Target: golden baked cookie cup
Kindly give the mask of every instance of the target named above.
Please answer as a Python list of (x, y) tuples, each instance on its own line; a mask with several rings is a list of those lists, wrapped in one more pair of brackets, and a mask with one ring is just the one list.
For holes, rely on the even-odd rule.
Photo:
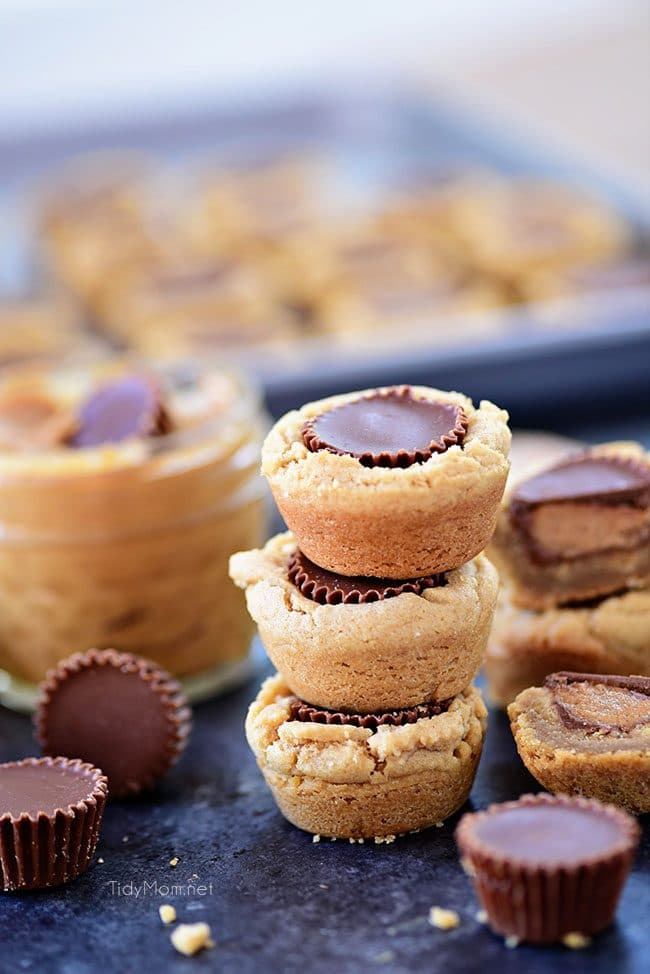
[(467, 800), (476, 772), (485, 733), (487, 713), (479, 692), (471, 686), (454, 698), (445, 712), (399, 726), (378, 726), (374, 731), (367, 727), (292, 720), (291, 704), (296, 700), (278, 674), (266, 680), (247, 714), (246, 737), (282, 814), (297, 827), (315, 834), (340, 838), (366, 838), (391, 836), (431, 826), (453, 814)]
[[(508, 714), (519, 755), (529, 771), (544, 788), (551, 792), (582, 796), (617, 805), (636, 815), (650, 812), (650, 678), (586, 674), (581, 684), (581, 674), (557, 672), (546, 679), (545, 686), (527, 688), (508, 706)], [(565, 696), (577, 687), (584, 700), (582, 710), (574, 711), (574, 700)], [(557, 694), (564, 691), (565, 695), (557, 705)], [(626, 699), (630, 696), (632, 710), (627, 710)], [(606, 696), (599, 702), (598, 691)]]
[(488, 697), (495, 706), (506, 706), (524, 689), (541, 684), (549, 673), (565, 670), (591, 673), (650, 676), (650, 655), (648, 651), (648, 635), (650, 631), (650, 590), (631, 591), (579, 607), (555, 608), (540, 612), (520, 609), (512, 604), (508, 588), (503, 588), (499, 597), (484, 665)]
[(321, 604), (303, 593), (287, 573), (296, 548), (295, 537), (289, 532), (272, 537), (263, 549), (237, 553), (230, 560), (230, 575), (238, 586), (246, 590), (248, 610), (256, 623), (267, 653), (293, 693), (319, 707), (362, 713), (414, 706), (426, 700), (444, 700), (456, 695), (473, 680), (482, 663), (496, 603), (499, 576), (484, 554), (446, 575), (446, 584), (424, 589), (420, 595), (409, 592), (362, 604)]
[(509, 468), (508, 457), (510, 433), (505, 412), (486, 400), (477, 408), (462, 394), (415, 386), (408, 389), (413, 398), (456, 406), (466, 414), (467, 430), (461, 440), (423, 461), (404, 466), (366, 466), (355, 457), (318, 449), (312, 452), (303, 438), (304, 424), (345, 405), (368, 397), (403, 394), (404, 387), (368, 390), (329, 398), (310, 403), (280, 419), (269, 433), (262, 448), (262, 471), (268, 481), (280, 511), (305, 555), (322, 568), (339, 574), (391, 578), (413, 578), (460, 567), (484, 549), (492, 536)]

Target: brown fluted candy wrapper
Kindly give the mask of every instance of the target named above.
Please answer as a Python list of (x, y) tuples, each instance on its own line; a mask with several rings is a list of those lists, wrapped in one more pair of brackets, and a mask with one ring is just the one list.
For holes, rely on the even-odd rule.
[(401, 726), (416, 722), (421, 719), (430, 718), (446, 712), (452, 700), (429, 702), (405, 709), (400, 710), (361, 714), (349, 713), (341, 711), (332, 711), (313, 706), (294, 696), (290, 703), (290, 719), (305, 722), (352, 726), (375, 730), (380, 726)]
[(631, 816), (617, 808), (592, 800), (542, 794), (523, 796), (517, 801), (490, 806), (486, 811), (464, 815), (456, 831), (456, 839), (463, 862), (472, 876), (476, 893), (494, 931), (504, 936), (535, 943), (558, 943), (569, 934), (595, 935), (611, 923), (639, 841), (639, 827)]
[(392, 388), (377, 390), (368, 395), (359, 397), (309, 419), (302, 429), (303, 442), (311, 452), (325, 450), (334, 454), (352, 456), (366, 467), (406, 467), (429, 460), (436, 453), (443, 453), (453, 445), (462, 445), (468, 426), (467, 416), (461, 406), (451, 402), (417, 397), (410, 386), (397, 386)]
[(320, 604), (360, 604), (376, 602), (406, 593), (421, 595), (424, 590), (446, 584), (446, 577), (444, 573), (401, 581), (354, 576), (350, 577), (335, 574), (322, 569), (304, 555), (300, 550), (296, 550), (289, 559), (287, 571), (288, 577), (304, 596)]
[(76, 654), (61, 662), (47, 676), (41, 687), (36, 719), (37, 738), (45, 753), (78, 756), (102, 768), (108, 777), (111, 797), (134, 794), (151, 787), (177, 760), (185, 747), (191, 727), (191, 713), (178, 683), (165, 671), (152, 662), (139, 657), (109, 649)]
[(73, 880), (86, 870), (96, 849), (107, 793), (107, 779), (98, 768), (78, 760), (45, 757), (40, 759), (32, 758), (0, 765), (0, 885), (5, 891), (42, 889), (63, 884)]

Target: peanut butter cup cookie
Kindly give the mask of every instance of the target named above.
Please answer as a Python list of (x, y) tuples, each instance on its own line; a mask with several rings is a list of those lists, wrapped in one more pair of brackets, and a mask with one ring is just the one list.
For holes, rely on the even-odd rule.
[(467, 799), (479, 759), (485, 731), (486, 711), (479, 692), (471, 686), (450, 700), (394, 711), (369, 714), (355, 714), (320, 710), (293, 696), (279, 674), (266, 680), (249, 710), (245, 734), (282, 814), (297, 827), (321, 835), (344, 838), (367, 838), (394, 835), (434, 825), (456, 811)]
[(650, 582), (650, 456), (638, 445), (631, 443), (612, 443), (580, 452), (516, 486), (502, 512), (490, 551), (509, 583), (512, 601), (522, 607), (536, 609), (607, 595), (625, 588), (646, 588)]
[(246, 590), (248, 609), (256, 623), (269, 656), (293, 692), (317, 706), (363, 712), (414, 706), (424, 700), (438, 700), (454, 696), (471, 682), (481, 665), (495, 606), (498, 583), (497, 573), (484, 555), (451, 572), (401, 581), (363, 577), (338, 576), (318, 568), (299, 550), (291, 532), (273, 537), (263, 549), (238, 553), (231, 558), (230, 573), (237, 585)]
[(598, 673), (639, 674), (650, 677), (650, 656), (648, 652), (650, 627), (650, 590), (631, 591), (598, 600), (535, 612), (512, 606), (507, 587), (500, 596), (488, 645), (485, 666), (489, 697), (495, 705), (506, 706), (525, 688), (540, 685), (548, 674), (560, 670)]
[(506, 413), (486, 400), (477, 408), (463, 395), (422, 387), (399, 386), (368, 390), (321, 400), (286, 414), (272, 429), (263, 445), (262, 468), (283, 517), (295, 535), (301, 551), (316, 564), (335, 574), (393, 579), (410, 579), (454, 569), (470, 560), (484, 548), (492, 535), (508, 471), (509, 432)]
[(507, 709), (519, 753), (527, 768), (545, 788), (551, 791), (582, 795), (620, 805), (637, 814), (650, 812), (650, 678), (559, 672), (547, 677), (543, 686), (525, 689)]

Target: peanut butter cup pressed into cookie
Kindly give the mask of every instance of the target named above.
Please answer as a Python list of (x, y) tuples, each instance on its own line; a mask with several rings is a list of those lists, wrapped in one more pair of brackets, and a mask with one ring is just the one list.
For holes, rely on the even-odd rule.
[(650, 813), (650, 678), (562, 672), (547, 676), (544, 686), (525, 689), (507, 709), (520, 756), (529, 770), (545, 788), (553, 792), (576, 794), (611, 802), (637, 814)]
[(230, 563), (230, 575), (238, 586), (245, 589), (248, 608), (259, 629), (266, 651), (294, 694), (321, 708), (364, 713), (416, 706), (423, 701), (448, 699), (459, 693), (477, 675), (486, 646), (498, 590), (498, 574), (484, 555), (446, 574), (401, 581), (335, 575), (318, 568), (297, 549), (294, 536), (288, 532), (272, 538), (263, 549), (233, 554)]
[(50, 671), (41, 688), (36, 720), (37, 739), (47, 754), (77, 755), (101, 767), (108, 777), (112, 797), (134, 794), (151, 787), (177, 761), (187, 742), (191, 724), (190, 712), (179, 685), (166, 672), (147, 660), (112, 650), (91, 650), (84, 654), (75, 654)]
[(100, 770), (79, 760), (46, 757), (41, 759), (31, 758), (0, 765), (0, 887), (4, 890), (34, 890), (63, 884), (76, 878), (88, 868), (97, 844), (107, 793), (107, 780)]
[(536, 609), (607, 595), (622, 589), (647, 587), (650, 577), (650, 457), (635, 444), (610, 444), (581, 452), (521, 483), (514, 489), (500, 518), (491, 549), (511, 588), (511, 597), (518, 606)]
[(361, 391), (314, 402), (284, 416), (272, 429), (263, 445), (262, 468), (282, 515), (295, 535), (299, 549), (314, 563), (334, 574), (388, 579), (412, 579), (451, 570), (465, 564), (486, 546), (493, 531), (507, 475), (510, 438), (506, 413), (487, 401), (476, 408), (466, 396), (423, 387), (400, 386)]
[(297, 700), (279, 675), (267, 679), (250, 708), (246, 722), (247, 739), (282, 814), (298, 828), (320, 835), (344, 838), (368, 838), (394, 835), (431, 826), (449, 816), (466, 801), (475, 775), (485, 733), (486, 711), (479, 692), (471, 686), (449, 701), (390, 713), (360, 714), (326, 713)]
[(639, 829), (633, 818), (612, 806), (579, 798), (525, 795), (517, 801), (490, 806), (486, 811), (464, 815), (456, 832), (457, 843), (491, 927), (497, 934), (535, 943), (561, 942), (569, 934), (595, 935), (611, 923), (639, 841)]

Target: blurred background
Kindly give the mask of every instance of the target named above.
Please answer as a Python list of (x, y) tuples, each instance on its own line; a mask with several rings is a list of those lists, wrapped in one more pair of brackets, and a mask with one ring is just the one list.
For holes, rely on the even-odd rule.
[(494, 399), (509, 409), (516, 424), (588, 439), (650, 438), (649, 118), (650, 10), (642, 0), (577, 0), (544, 6), (527, 0), (329, 3), (325, 9), (292, 2), (83, 2), (79, 0), (0, 0), (0, 367), (35, 358), (131, 353), (158, 359), (189, 357), (236, 363), (261, 379), (273, 414), (311, 397), (382, 382), (422, 381)]

